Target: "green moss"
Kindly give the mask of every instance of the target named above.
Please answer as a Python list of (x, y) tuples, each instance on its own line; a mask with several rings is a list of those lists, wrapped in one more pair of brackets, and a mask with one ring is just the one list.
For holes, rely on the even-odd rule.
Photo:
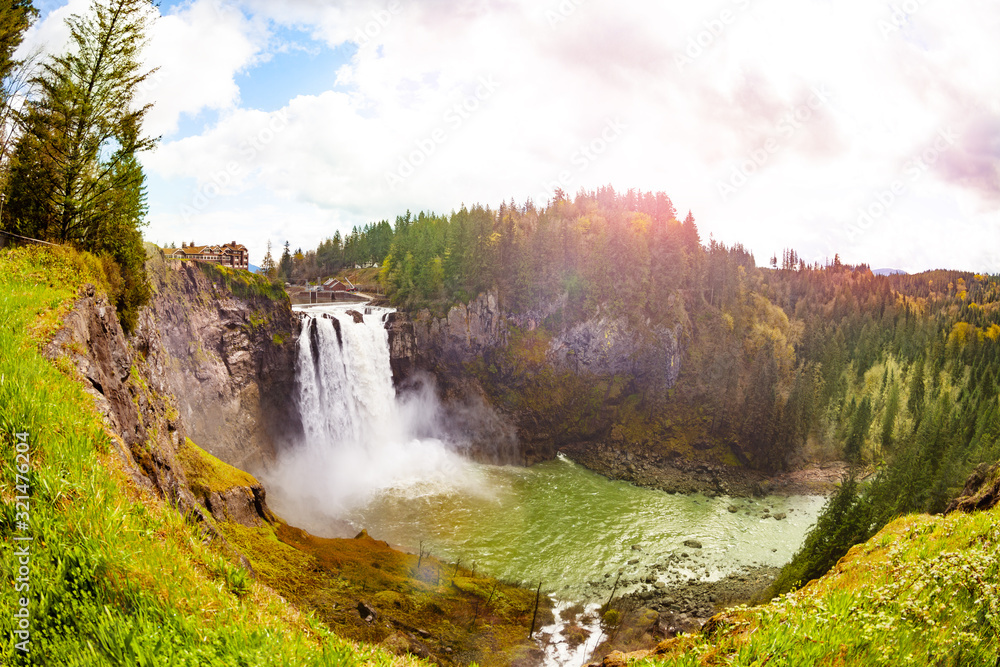
[(265, 314), (257, 310), (253, 310), (248, 317), (248, 324), (251, 331), (255, 331), (265, 328), (269, 323), (269, 319)]
[(258, 481), (251, 475), (224, 462), (200, 448), (190, 438), (185, 438), (184, 445), (178, 448), (178, 457), (193, 491), (207, 494), (225, 491), (238, 486), (248, 487), (258, 485)]

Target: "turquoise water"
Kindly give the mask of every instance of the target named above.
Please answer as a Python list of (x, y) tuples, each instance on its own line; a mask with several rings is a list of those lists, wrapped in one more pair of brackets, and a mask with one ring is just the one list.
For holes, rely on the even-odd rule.
[[(768, 497), (759, 499), (673, 495), (609, 480), (562, 458), (529, 468), (472, 465), (449, 483), (418, 483), (379, 491), (365, 504), (352, 510), (344, 517), (357, 529), (366, 528), (372, 536), (416, 553), (421, 543), (437, 556), (505, 578), (528, 582), (543, 581), (545, 588), (564, 598), (594, 599), (602, 588), (588, 582), (601, 582), (603, 588), (623, 568), (625, 580), (642, 574), (671, 555), (689, 554), (669, 567), (674, 575), (711, 581), (752, 564), (782, 566), (795, 553), (826, 499), (819, 496)], [(765, 518), (765, 508), (772, 514), (787, 513), (787, 519)], [(685, 547), (686, 539), (701, 542), (702, 549)]]

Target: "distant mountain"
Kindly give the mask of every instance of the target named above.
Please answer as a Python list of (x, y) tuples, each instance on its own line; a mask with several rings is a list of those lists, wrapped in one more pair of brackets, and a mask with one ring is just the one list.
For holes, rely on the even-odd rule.
[(910, 275), (906, 271), (895, 269), (880, 269), (873, 271), (874, 274), (880, 276), (905, 275)]
[(248, 266), (250, 272), (253, 273), (261, 273), (260, 267), (250, 264)]

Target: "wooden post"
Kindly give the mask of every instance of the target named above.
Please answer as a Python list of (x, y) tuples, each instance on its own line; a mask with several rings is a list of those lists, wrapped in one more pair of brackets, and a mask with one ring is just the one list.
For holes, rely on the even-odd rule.
[(540, 595), (540, 591), (542, 584), (540, 580), (536, 593), (535, 605), (528, 637), (530, 639), (532, 638), (537, 617), (537, 613), (539, 605)]
[(490, 595), (486, 603), (487, 605), (488, 606), (492, 600), (499, 584), (499, 581), (495, 581), (493, 588), (491, 591)]
[(481, 600), (477, 598), (476, 602), (475, 611), (474, 617), (470, 625), (470, 630), (474, 628), (477, 618), (478, 620), (478, 615), (480, 607)]
[(618, 585), (619, 581), (621, 577), (621, 572), (619, 572), (617, 576), (610, 596), (608, 602), (604, 605), (603, 610), (606, 611), (610, 609), (610, 605), (612, 601)]

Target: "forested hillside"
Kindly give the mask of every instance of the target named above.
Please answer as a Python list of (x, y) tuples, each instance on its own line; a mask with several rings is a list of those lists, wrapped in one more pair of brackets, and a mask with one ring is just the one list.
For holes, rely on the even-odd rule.
[[(516, 371), (533, 372), (554, 331), (593, 317), (623, 318), (639, 338), (658, 326), (682, 326), (684, 354), (679, 382), (665, 396), (623, 377), (629, 410), (619, 412), (619, 431), (640, 428), (669, 437), (683, 421), (684, 436), (724, 444), (733, 454), (729, 461), (775, 472), (817, 458), (843, 458), (874, 478), (863, 486), (850, 479), (813, 535), (785, 586), (823, 571), (852, 544), (866, 539), (893, 517), (907, 511), (941, 511), (977, 462), (997, 459), (999, 422), (996, 369), (1000, 356), (1000, 282), (994, 277), (941, 270), (917, 275), (875, 276), (867, 266), (847, 266), (835, 256), (824, 265), (807, 265), (790, 249), (764, 269), (745, 248), (701, 239), (692, 214), (679, 221), (670, 199), (664, 193), (621, 193), (605, 188), (569, 199), (560, 194), (544, 208), (508, 203), (495, 210), (476, 205), (445, 216), (426, 213), (398, 217), (387, 244), (388, 223), (370, 226), (351, 237), (353, 246), (389, 248), (367, 258), (381, 266), (380, 278), (394, 305), (413, 311), (424, 308), (441, 313), (486, 291), (494, 292), (507, 311), (540, 315), (540, 327), (514, 335), (510, 348), (486, 360), (494, 368), (506, 362), (514, 372), (496, 374), (496, 397), (503, 401), (530, 385)], [(579, 437), (608, 437), (599, 429)]]

